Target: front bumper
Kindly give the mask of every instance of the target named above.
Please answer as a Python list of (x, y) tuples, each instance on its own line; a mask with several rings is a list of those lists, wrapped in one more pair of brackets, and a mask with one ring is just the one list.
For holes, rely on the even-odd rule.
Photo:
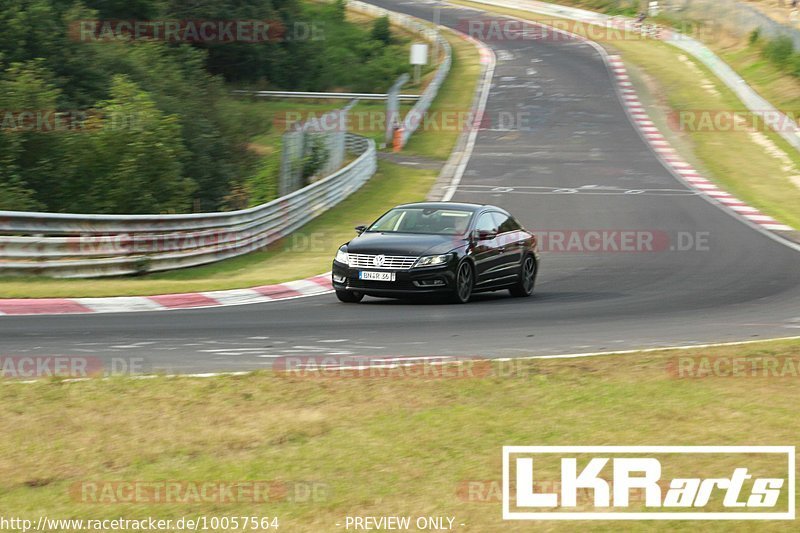
[(334, 289), (356, 291), (369, 295), (378, 296), (438, 294), (453, 292), (455, 285), (455, 272), (451, 264), (432, 267), (413, 268), (405, 270), (389, 270), (395, 273), (395, 282), (361, 280), (358, 276), (360, 270), (373, 271), (387, 271), (376, 269), (359, 269), (334, 261), (332, 268), (332, 281)]

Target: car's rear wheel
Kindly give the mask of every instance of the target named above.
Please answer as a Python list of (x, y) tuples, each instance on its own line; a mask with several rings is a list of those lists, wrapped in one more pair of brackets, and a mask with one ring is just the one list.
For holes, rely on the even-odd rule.
[(474, 285), (474, 273), (472, 267), (468, 261), (464, 261), (457, 267), (455, 287), (451, 299), (455, 303), (467, 303), (471, 297)]
[(362, 292), (342, 290), (336, 290), (336, 295), (338, 299), (342, 302), (349, 303), (358, 303), (363, 299), (364, 295)]
[(520, 268), (519, 280), (516, 284), (509, 288), (509, 290), (512, 296), (521, 297), (525, 297), (529, 296), (533, 293), (537, 269), (536, 261), (533, 256), (529, 255), (524, 259)]

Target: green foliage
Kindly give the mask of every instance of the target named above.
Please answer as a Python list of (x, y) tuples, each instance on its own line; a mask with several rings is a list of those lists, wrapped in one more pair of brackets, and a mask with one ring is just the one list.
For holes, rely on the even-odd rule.
[(759, 26), (758, 28), (754, 29), (749, 35), (748, 41), (751, 46), (755, 44), (759, 41), (761, 34), (761, 30)]
[(37, 198), (36, 192), (47, 187), (41, 177), (58, 170), (57, 163), (60, 152), (58, 135), (34, 132), (32, 127), (19, 120), (23, 113), (42, 114), (55, 111), (59, 92), (47, 79), (48, 73), (43, 60), (34, 60), (26, 63), (12, 63), (0, 81), (0, 111), (3, 115), (0, 121), (0, 207), (5, 209), (22, 210), (36, 209), (47, 205)]
[[(131, 213), (229, 210), (274, 196), (276, 168), (247, 148), (252, 138), (269, 131), (270, 118), (252, 116), (243, 108), (230, 105), (230, 85), (293, 90), (321, 90), (384, 91), (407, 67), (403, 41), (392, 42), (387, 20), (372, 28), (345, 21), (345, 0), (329, 4), (302, 3), (298, 0), (97, 0), (0, 0), (0, 110), (35, 110), (49, 116), (58, 113), (82, 117), (56, 133), (18, 128), (0, 118), (0, 208), (62, 212)], [(99, 19), (267, 20), (281, 38), (259, 43), (170, 43), (140, 40), (92, 41), (81, 31), (81, 22)], [(324, 162), (324, 154), (318, 149), (302, 164), (311, 177)]]
[(347, 4), (346, 0), (334, 0), (334, 18), (340, 21), (344, 21), (346, 16), (346, 4)]
[(782, 36), (769, 41), (765, 46), (763, 50), (764, 56), (778, 66), (782, 68), (788, 66), (794, 51), (792, 40), (786, 36)]
[[(153, 212), (172, 213), (190, 210), (191, 195), (196, 186), (192, 179), (182, 177), (181, 159), (185, 156), (180, 133), (181, 127), (178, 115), (167, 115), (159, 110), (150, 94), (142, 90), (125, 76), (119, 75), (113, 78), (110, 100), (99, 105), (98, 110), (102, 117), (94, 130), (76, 133), (67, 137), (73, 144), (70, 156), (87, 157), (100, 167), (97, 173), (72, 176), (71, 183), (84, 182), (83, 194), (93, 200), (94, 210), (101, 213), (144, 213)], [(71, 199), (73, 203), (64, 206), (67, 211), (80, 210), (81, 202), (69, 195), (65, 202)]]
[(306, 134), (306, 141), (308, 147), (307, 152), (303, 159), (302, 164), (301, 178), (304, 186), (311, 182), (310, 178), (316, 176), (322, 169), (328, 160), (329, 153), (325, 144), (325, 139), (324, 135)]
[(249, 178), (244, 186), (244, 190), (247, 202), (243, 207), (253, 206), (265, 203), (275, 199), (278, 195), (278, 178), (280, 171), (280, 157), (265, 158), (265, 163)]
[(642, 6), (638, 0), (569, 0), (566, 4), (594, 11), (602, 12), (612, 15), (620, 15), (635, 16), (641, 10)]
[(387, 15), (376, 19), (373, 23), (371, 35), (372, 39), (379, 41), (387, 45), (391, 44), (392, 40), (390, 21)]
[(779, 68), (788, 72), (796, 77), (800, 77), (800, 52), (795, 52), (792, 39), (787, 36), (782, 36), (769, 41), (760, 49), (763, 56)]

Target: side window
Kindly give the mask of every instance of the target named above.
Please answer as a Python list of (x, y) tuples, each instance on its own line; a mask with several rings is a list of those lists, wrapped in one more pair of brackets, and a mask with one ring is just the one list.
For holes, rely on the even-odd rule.
[(521, 229), (521, 226), (511, 217), (507, 215), (497, 212), (492, 212), (493, 215), (496, 221), (498, 233), (504, 233), (514, 231)]
[(485, 213), (481, 215), (476, 224), (475, 229), (481, 231), (497, 231), (497, 225), (492, 213)]

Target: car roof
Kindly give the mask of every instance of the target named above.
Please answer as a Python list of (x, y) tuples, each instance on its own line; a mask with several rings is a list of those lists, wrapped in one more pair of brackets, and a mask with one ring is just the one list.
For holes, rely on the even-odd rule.
[(504, 209), (490, 205), (484, 204), (465, 203), (453, 202), (417, 202), (398, 205), (397, 207), (413, 207), (427, 209), (458, 209), (476, 212), (488, 209), (494, 209), (502, 212), (506, 212)]

